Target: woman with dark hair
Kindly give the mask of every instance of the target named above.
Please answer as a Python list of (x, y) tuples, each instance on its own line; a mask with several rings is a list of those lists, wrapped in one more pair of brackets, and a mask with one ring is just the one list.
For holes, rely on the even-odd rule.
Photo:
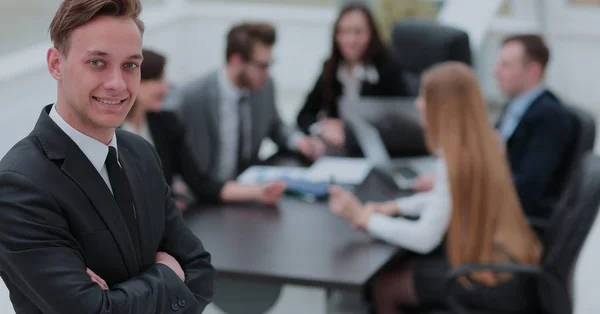
[(243, 202), (255, 200), (270, 205), (278, 201), (286, 186), (280, 182), (271, 182), (253, 185), (247, 184), (241, 184), (234, 181), (224, 182), (218, 181), (199, 169), (193, 159), (190, 151), (184, 142), (184, 129), (175, 113), (162, 110), (162, 104), (165, 96), (169, 89), (164, 77), (165, 57), (155, 52), (144, 49), (143, 54), (144, 60), (140, 67), (141, 75), (141, 81), (137, 98), (124, 123), (121, 128), (141, 136), (153, 144), (162, 163), (165, 178), (168, 184), (172, 185), (174, 176), (180, 174), (186, 185), (178, 185), (173, 188), (173, 194), (179, 206), (184, 209), (191, 200), (187, 194), (189, 189), (195, 201), (199, 203)]
[(297, 119), (297, 124), (306, 134), (320, 135), (328, 144), (339, 147), (345, 144), (344, 126), (339, 109), (340, 100), (345, 99), (350, 101), (356, 100), (362, 96), (404, 96), (408, 93), (402, 78), (402, 69), (391, 57), (386, 47), (379, 36), (373, 16), (367, 7), (361, 4), (350, 4), (343, 8), (335, 22), (331, 55), (324, 65), (322, 72), (299, 113)]

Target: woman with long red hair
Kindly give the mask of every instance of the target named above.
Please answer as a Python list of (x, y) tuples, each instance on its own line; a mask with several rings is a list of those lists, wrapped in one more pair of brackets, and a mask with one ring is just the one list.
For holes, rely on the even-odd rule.
[[(510, 172), (497, 135), (487, 118), (487, 108), (475, 75), (468, 66), (457, 62), (448, 62), (433, 67), (423, 75), (421, 94), (417, 101), (426, 135), (427, 146), (431, 153), (438, 156), (438, 175), (432, 191), (384, 203), (362, 205), (352, 194), (337, 187), (331, 188), (330, 201), (331, 210), (374, 236), (419, 254), (383, 271), (374, 282), (373, 294), (378, 314), (397, 314), (399, 307), (411, 307), (445, 305), (444, 279), (449, 270), (467, 264), (492, 263), (515, 263), (533, 265), (539, 264), (542, 247), (532, 228), (528, 225), (512, 182)], [(536, 292), (533, 280), (510, 274), (494, 274), (490, 272), (477, 272), (462, 280), (457, 293), (474, 306), (484, 307), (488, 302), (499, 302), (507, 311), (524, 309), (528, 305), (529, 295)], [(402, 215), (419, 216), (418, 220), (405, 219)], [(489, 297), (495, 293), (505, 296), (496, 300)], [(477, 297), (466, 297), (466, 290)]]

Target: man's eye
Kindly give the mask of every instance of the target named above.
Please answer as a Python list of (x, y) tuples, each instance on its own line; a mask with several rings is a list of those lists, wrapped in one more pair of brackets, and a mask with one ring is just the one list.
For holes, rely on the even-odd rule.
[(104, 62), (97, 60), (92, 60), (94, 61), (90, 61), (90, 64), (95, 67), (99, 67), (104, 65)]
[(138, 67), (138, 64), (134, 63), (127, 63), (126, 62), (125, 67), (130, 69), (134, 69)]

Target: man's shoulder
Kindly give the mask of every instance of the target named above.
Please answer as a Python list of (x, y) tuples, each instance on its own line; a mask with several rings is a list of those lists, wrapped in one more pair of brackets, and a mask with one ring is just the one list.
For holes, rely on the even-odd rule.
[(179, 87), (175, 88), (167, 97), (167, 101), (176, 103), (175, 107), (195, 107), (200, 103), (204, 103), (200, 100), (218, 87), (218, 72), (216, 70), (183, 84)]
[(566, 106), (556, 94), (549, 90), (545, 90), (535, 99), (530, 107), (530, 113), (535, 114), (561, 114), (569, 111)]
[(40, 146), (34, 135), (29, 135), (22, 139), (11, 148), (0, 161), (0, 173), (9, 172), (14, 172), (25, 176), (32, 177), (41, 170), (45, 162), (51, 162), (44, 153), (42, 148)]
[(214, 86), (218, 84), (218, 70), (214, 70), (204, 75), (194, 79), (184, 84), (178, 89), (181, 94), (186, 95), (196, 95), (209, 88), (213, 88)]
[(549, 90), (545, 90), (541, 95), (536, 98), (530, 107), (526, 115), (531, 119), (535, 120), (537, 119), (546, 121), (550, 121), (557, 124), (563, 124), (566, 128), (566, 125), (571, 123), (574, 119), (574, 115), (570, 109), (561, 100), (556, 94)]
[(153, 150), (150, 145), (145, 139), (138, 135), (131, 132), (125, 130), (117, 129), (115, 133), (117, 137), (117, 144), (119, 148), (124, 148), (142, 156)]

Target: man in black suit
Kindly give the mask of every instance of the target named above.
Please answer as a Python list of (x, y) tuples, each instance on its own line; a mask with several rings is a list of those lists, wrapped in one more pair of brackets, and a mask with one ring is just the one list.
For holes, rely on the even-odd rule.
[(576, 137), (577, 123), (574, 116), (549, 89), (544, 86), (543, 81), (546, 66), (549, 60), (549, 50), (541, 37), (537, 35), (526, 34), (511, 36), (504, 40), (496, 70), (496, 76), (499, 88), (509, 100), (504, 111), (496, 125), (499, 133), (506, 144), (506, 150), (513, 176), (515, 185), (526, 215), (545, 218), (549, 216), (554, 203), (559, 196), (570, 160), (570, 148)]
[(33, 131), (10, 150), (0, 163), (0, 273), (9, 290), (16, 313), (187, 313), (200, 313), (212, 299), (214, 270), (202, 244), (186, 226), (179, 211), (170, 197), (170, 192), (163, 176), (159, 159), (151, 145), (136, 135), (116, 129), (124, 120), (136, 96), (140, 82), (139, 66), (141, 62), (143, 24), (138, 18), (141, 8), (140, 0), (64, 0), (49, 28), (54, 45), (47, 53), (48, 70), (57, 81), (57, 102), (44, 108)]

